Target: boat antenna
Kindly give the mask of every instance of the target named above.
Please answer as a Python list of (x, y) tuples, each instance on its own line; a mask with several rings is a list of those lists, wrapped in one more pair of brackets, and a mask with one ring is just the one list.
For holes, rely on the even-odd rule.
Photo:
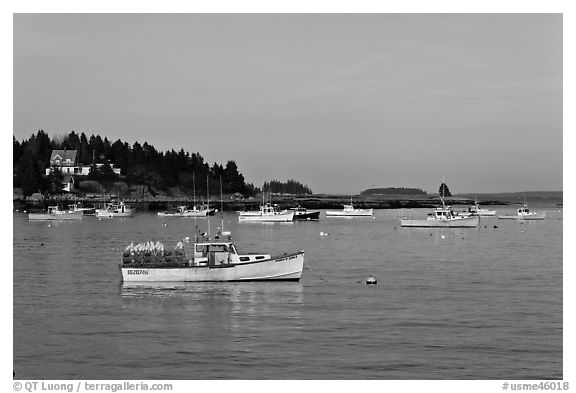
[(195, 175), (193, 171), (193, 203), (194, 223), (194, 227), (195, 225), (194, 234), (194, 241), (197, 242), (197, 235), (198, 231), (197, 224), (196, 209), (195, 190)]
[(444, 208), (445, 206), (444, 195), (444, 191), (446, 187), (445, 183), (445, 179), (443, 175), (441, 189), (442, 193), (441, 194), (441, 201)]
[[(209, 174), (207, 174), (207, 208), (209, 211)], [(210, 240), (210, 217), (208, 214), (208, 240)]]
[(221, 232), (224, 232), (224, 226), (223, 209), (223, 205), (222, 186), (222, 177), (220, 174), (220, 202), (221, 206), (220, 210), (221, 214)]

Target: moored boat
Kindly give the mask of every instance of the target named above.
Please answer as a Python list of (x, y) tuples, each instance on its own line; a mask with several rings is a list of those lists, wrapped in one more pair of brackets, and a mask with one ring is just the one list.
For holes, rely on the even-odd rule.
[(129, 217), (133, 216), (134, 212), (133, 208), (129, 206), (124, 204), (124, 202), (121, 202), (117, 204), (111, 203), (106, 205), (105, 209), (96, 209), (96, 217)]
[(304, 260), (304, 250), (279, 256), (272, 256), (266, 253), (258, 254), (239, 254), (234, 242), (206, 241), (190, 242), (186, 238), (176, 244), (174, 250), (169, 251), (165, 250), (163, 244), (148, 242), (147, 244), (129, 245), (122, 254), (122, 261), (120, 266), (123, 282), (190, 282), (213, 281), (297, 281), (301, 278)]
[(291, 208), (290, 210), (294, 211), (294, 215), (293, 220), (297, 221), (298, 220), (319, 220), (320, 215), (320, 211), (308, 211), (307, 209), (300, 206), (295, 207), (297, 208)]
[(239, 212), (239, 222), (288, 222), (293, 220), (294, 216), (294, 211), (280, 210), (277, 204), (266, 203), (266, 204), (260, 206), (259, 211), (243, 211)]
[(544, 212), (533, 212), (529, 210), (526, 204), (524, 204), (523, 207), (518, 209), (516, 215), (502, 215), (497, 217), (500, 219), (505, 219), (526, 220), (541, 220), (545, 219), (546, 213)]
[(191, 209), (189, 209), (185, 206), (178, 206), (177, 210), (171, 211), (158, 212), (158, 216), (169, 217), (204, 217), (213, 216), (216, 210), (209, 207), (205, 205), (198, 207), (196, 205)]
[(82, 212), (74, 211), (68, 211), (60, 210), (58, 206), (49, 206), (46, 213), (28, 213), (28, 220), (79, 220), (83, 218)]
[(452, 228), (474, 228), (478, 226), (479, 222), (479, 216), (471, 216), (465, 217), (456, 215), (450, 206), (445, 206), (443, 201), (443, 205), (436, 208), (434, 212), (429, 214), (426, 219), (401, 219), (400, 222), (402, 227), (429, 227)]
[(497, 215), (495, 210), (484, 209), (480, 207), (476, 201), (476, 203), (468, 208), (468, 211), (464, 212), (459, 212), (458, 215), (466, 217), (467, 216), (484, 216), (488, 217)]
[(95, 213), (96, 209), (94, 207), (90, 208), (88, 207), (84, 207), (79, 203), (74, 203), (76, 204), (69, 205), (69, 211), (72, 212), (79, 212), (83, 214), (84, 215), (95, 215)]
[(333, 210), (326, 210), (326, 217), (344, 217), (365, 216), (373, 216), (373, 208), (367, 209), (358, 209), (354, 207), (352, 203), (347, 205), (343, 205), (343, 209), (335, 211)]

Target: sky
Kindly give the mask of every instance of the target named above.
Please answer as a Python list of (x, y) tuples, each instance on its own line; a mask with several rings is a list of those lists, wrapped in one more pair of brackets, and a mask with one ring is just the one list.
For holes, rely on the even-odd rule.
[(370, 187), (415, 187), (436, 193), (443, 178), (453, 193), (509, 192), (562, 190), (563, 136), (563, 14), (368, 14), (13, 14), (13, 135), (21, 141), (42, 128), (51, 136), (66, 134), (73, 130), (134, 143), (146, 141), (160, 150), (174, 149), (200, 153), (209, 164), (235, 160), (247, 181), (259, 187), (265, 181), (295, 179), (311, 187), (315, 193), (357, 193)]

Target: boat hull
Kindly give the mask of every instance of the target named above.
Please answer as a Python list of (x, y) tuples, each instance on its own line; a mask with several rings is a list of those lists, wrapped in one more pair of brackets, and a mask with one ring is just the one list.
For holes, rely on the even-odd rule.
[(82, 212), (69, 212), (71, 213), (59, 214), (55, 214), (35, 213), (31, 213), (28, 215), (28, 219), (33, 221), (34, 220), (54, 220), (58, 221), (63, 220), (82, 220), (83, 216)]
[(301, 278), (304, 259), (304, 251), (297, 253), (275, 257), (265, 260), (254, 262), (208, 266), (164, 267), (148, 267), (144, 265), (140, 267), (121, 267), (123, 282), (219, 282), (242, 281), (297, 281)]
[(244, 212), (240, 212), (239, 217), (239, 222), (286, 222), (293, 221), (294, 216), (293, 212), (286, 213), (268, 214), (261, 214), (258, 212), (253, 212), (257, 214), (247, 212), (251, 214), (247, 214)]
[(214, 211), (202, 211), (194, 212), (190, 211), (188, 212), (178, 212), (174, 213), (164, 212), (158, 212), (158, 216), (167, 217), (205, 217), (212, 216), (214, 215)]
[(304, 220), (319, 220), (320, 216), (320, 211), (315, 211), (317, 212), (308, 212), (294, 215), (293, 220), (297, 221)]
[(118, 217), (132, 217), (134, 212), (133, 211), (125, 212), (114, 212), (103, 210), (96, 210), (96, 217), (103, 217), (107, 218)]
[(467, 217), (444, 220), (423, 220), (401, 219), (400, 221), (402, 227), (407, 227), (446, 228), (474, 228), (478, 226), (479, 222), (479, 216), (470, 216), (472, 217)]
[(544, 211), (540, 213), (536, 213), (528, 215), (508, 215), (498, 216), (498, 219), (502, 219), (521, 220), (544, 220), (546, 215)]
[(326, 216), (329, 217), (361, 217), (372, 216), (373, 214), (373, 209), (357, 209), (351, 212), (341, 211), (326, 211)]

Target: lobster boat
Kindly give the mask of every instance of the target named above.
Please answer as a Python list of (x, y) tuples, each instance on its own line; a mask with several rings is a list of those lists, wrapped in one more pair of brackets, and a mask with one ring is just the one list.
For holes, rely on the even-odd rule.
[(297, 281), (301, 278), (304, 260), (304, 251), (299, 251), (278, 256), (272, 256), (266, 253), (257, 253), (241, 254), (234, 243), (230, 241), (215, 241), (205, 240), (190, 242), (188, 237), (177, 243), (173, 250), (166, 250), (161, 242), (134, 245), (132, 242), (122, 253), (120, 268), (124, 282), (204, 282), (253, 281)]

